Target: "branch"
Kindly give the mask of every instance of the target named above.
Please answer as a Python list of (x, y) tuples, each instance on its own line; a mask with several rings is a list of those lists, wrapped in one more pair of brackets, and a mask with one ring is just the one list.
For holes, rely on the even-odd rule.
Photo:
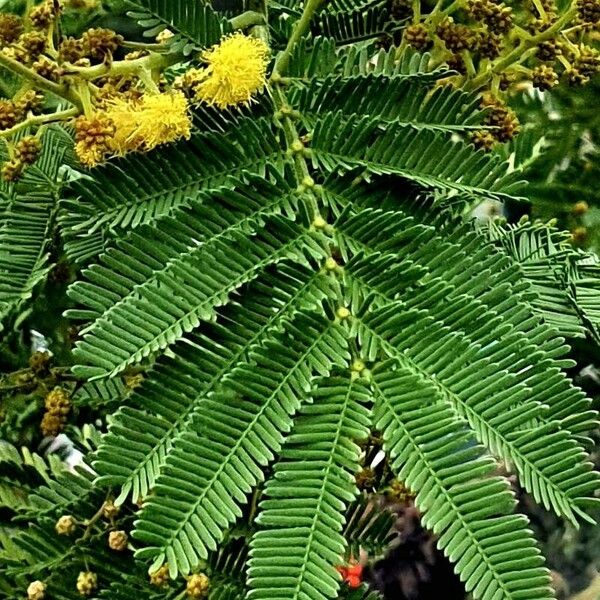
[(0, 131), (0, 138), (9, 137), (21, 130), (29, 127), (42, 125), (65, 120), (80, 114), (80, 110), (77, 108), (71, 108), (63, 111), (31, 117), (9, 129)]
[(324, 0), (308, 0), (306, 4), (303, 12), (300, 18), (296, 23), (294, 29), (285, 49), (279, 56), (276, 61), (273, 71), (272, 77), (275, 76), (275, 80), (279, 76), (283, 75), (288, 66), (292, 51), (294, 47), (300, 40), (308, 30), (311, 20), (314, 14), (320, 7)]
[(79, 99), (67, 86), (58, 84), (50, 81), (33, 71), (24, 65), (0, 52), (0, 65), (29, 81), (38, 89), (46, 91), (63, 98), (78, 106), (80, 105)]

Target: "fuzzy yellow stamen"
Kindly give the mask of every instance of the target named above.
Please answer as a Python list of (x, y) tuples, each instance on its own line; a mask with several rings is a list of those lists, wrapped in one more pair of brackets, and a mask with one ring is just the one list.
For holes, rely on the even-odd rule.
[(149, 94), (144, 96), (137, 102), (133, 102), (124, 98), (116, 98), (107, 104), (105, 114), (115, 124), (116, 132), (110, 143), (111, 147), (116, 154), (124, 154), (131, 151), (148, 151), (160, 145), (170, 143), (182, 138), (188, 139), (191, 134), (191, 119), (188, 112), (188, 105), (185, 96), (180, 92), (158, 94)]
[(207, 64), (206, 68), (201, 72), (202, 79), (194, 89), (195, 93), (195, 99), (222, 108), (226, 108), (233, 105), (250, 103), (253, 95), (264, 87), (266, 80), (266, 70), (268, 62), (268, 47), (262, 40), (246, 36), (238, 32), (223, 39), (221, 43), (204, 52), (201, 57)]
[(161, 94), (147, 94), (137, 101), (121, 96), (110, 99), (91, 119), (79, 118), (77, 123), (76, 152), (82, 164), (91, 167), (98, 165), (111, 156), (121, 156), (134, 151), (147, 152), (160, 145), (170, 143), (182, 138), (188, 139), (191, 134), (191, 118), (188, 112), (188, 103), (182, 92), (170, 92)]

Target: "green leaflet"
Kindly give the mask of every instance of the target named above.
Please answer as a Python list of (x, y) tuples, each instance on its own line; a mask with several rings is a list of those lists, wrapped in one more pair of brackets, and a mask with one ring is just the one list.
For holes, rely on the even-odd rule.
[(496, 598), (517, 598), (544, 599), (553, 597), (548, 571), (523, 518), (511, 513), (515, 503), (508, 482), (493, 475), (494, 463), (484, 457), (481, 447), (475, 445), (471, 434), (462, 421), (457, 418), (448, 404), (436, 401), (436, 389), (419, 381), (415, 375), (394, 360), (383, 364), (381, 370), (375, 374), (373, 386), (375, 395), (375, 418), (384, 435), (384, 446), (390, 454), (399, 477), (417, 493), (416, 503), (424, 512), (423, 522), (439, 536), (438, 544), (454, 563), (467, 591), (484, 600)]
[[(386, 545), (388, 522), (361, 522), (354, 476), (360, 465), (358, 441), (378, 426), (392, 470), (417, 493), (417, 503), (472, 596), (486, 600), (550, 599), (549, 579), (524, 518), (516, 514), (508, 483), (493, 471), (497, 458), (509, 463), (526, 489), (548, 508), (574, 522), (588, 519), (598, 481), (581, 446), (596, 420), (585, 395), (562, 373), (567, 347), (557, 332), (567, 294), (544, 295), (541, 282), (551, 281), (564, 255), (548, 251), (532, 272), (530, 261), (502, 237), (495, 243), (456, 216), (471, 203), (490, 197), (508, 199), (520, 188), (504, 161), (477, 151), (464, 140), (480, 118), (474, 97), (436, 85), (448, 72), (428, 69), (429, 57), (408, 53), (396, 63), (394, 50), (378, 52), (368, 40), (395, 28), (378, 2), (335, 0), (313, 23), (313, 34), (293, 48), (286, 85), (270, 85), (256, 105), (218, 115), (207, 108), (197, 111), (193, 139), (148, 155), (128, 156), (73, 182), (58, 208), (58, 224), (67, 256), (86, 268), (70, 290), (71, 316), (84, 322), (73, 373), (87, 381), (79, 396), (86, 407), (106, 406), (106, 399), (123, 402), (93, 458), (98, 479), (59, 478), (30, 499), (39, 511), (35, 525), (14, 538), (25, 565), (11, 565), (11, 578), (54, 570), (48, 592), (69, 600), (77, 592), (64, 589), (57, 569), (77, 574), (83, 554), (103, 577), (102, 598), (154, 597), (145, 570), (167, 563), (172, 576), (210, 570), (215, 600), (244, 597), (321, 600), (338, 596), (340, 583), (335, 569), (361, 542)], [(144, 501), (133, 527), (136, 552), (117, 567), (104, 546), (55, 544), (52, 522), (58, 510), (71, 510), (82, 519), (100, 501), (88, 490), (114, 492), (119, 502)], [(183, 0), (139, 0), (137, 18), (150, 36), (167, 26), (177, 31), (169, 49), (189, 51), (212, 44), (230, 29), (227, 21), (208, 6)], [(275, 50), (283, 44), (302, 7), (295, 1), (283, 0), (273, 7), (272, 35)], [(131, 394), (123, 393), (121, 377), (140, 364), (148, 368), (144, 383)], [(577, 304), (592, 322), (598, 310), (589, 294)], [(346, 597), (369, 598), (366, 589), (357, 589)], [(13, 262), (5, 260), (2, 275), (10, 279)], [(36, 254), (45, 244), (36, 229)], [(25, 271), (39, 273), (36, 260)], [(581, 331), (570, 320), (564, 329)]]
[(196, 2), (192, 3), (182, 0), (130, 0), (130, 4), (141, 10), (130, 13), (146, 29), (145, 37), (155, 37), (169, 26), (179, 33), (169, 40), (169, 45), (172, 52), (182, 51), (188, 56), (195, 48), (210, 46), (218, 42), (223, 35), (231, 31), (231, 26), (227, 20), (217, 15), (210, 5)]
[[(366, 403), (370, 400), (367, 390), (359, 383), (352, 383), (348, 374), (347, 378), (332, 378), (318, 382), (312, 395), (312, 403), (305, 405), (299, 416), (293, 432), (287, 439), (279, 461), (274, 468), (274, 475), (265, 486), (265, 499), (260, 503), (261, 512), (257, 520), (260, 527), (252, 541), (248, 576), (250, 588), (249, 598), (287, 598), (295, 600), (302, 598), (336, 597), (339, 590), (339, 576), (333, 566), (343, 563), (345, 541), (342, 532), (346, 508), (357, 493), (354, 477), (360, 467), (360, 451), (355, 442), (368, 438), (370, 415)], [(287, 568), (282, 572), (281, 565)]]
[[(223, 539), (225, 528), (241, 516), (240, 505), (245, 504), (252, 487), (264, 479), (263, 469), (273, 460), (293, 422), (293, 416), (310, 390), (312, 377), (327, 375), (334, 364), (340, 366), (349, 360), (343, 330), (326, 319), (303, 315), (292, 323), (286, 333), (249, 355), (252, 361), (235, 368), (227, 379), (227, 386), (235, 395), (227, 394), (206, 400), (201, 414), (197, 414), (192, 428), (184, 433), (157, 481), (156, 492), (145, 506), (135, 532), (137, 538), (151, 545), (137, 552), (139, 557), (153, 557), (156, 566), (166, 561), (173, 576), (179, 571), (189, 573)], [(173, 498), (177, 499), (177, 508), (174, 512), (171, 504)]]

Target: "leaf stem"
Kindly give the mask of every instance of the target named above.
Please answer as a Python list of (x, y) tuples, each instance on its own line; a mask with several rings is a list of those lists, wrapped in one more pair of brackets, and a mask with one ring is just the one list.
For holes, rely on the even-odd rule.
[(258, 25), (265, 25), (265, 19), (264, 15), (259, 12), (250, 10), (245, 12), (230, 19), (229, 21), (233, 29), (244, 29), (251, 26)]
[(80, 114), (80, 110), (77, 108), (71, 108), (69, 109), (49, 114), (45, 114), (31, 117), (9, 129), (0, 131), (0, 138), (9, 137), (20, 131), (29, 127), (34, 127), (59, 121), (63, 121)]
[(80, 99), (74, 92), (64, 85), (60, 85), (47, 79), (36, 73), (24, 65), (0, 52), (0, 66), (4, 67), (9, 70), (30, 82), (37, 88), (63, 98), (80, 107)]
[(284, 50), (277, 59), (273, 70), (273, 74), (283, 75), (287, 69), (294, 46), (300, 41), (307, 31), (314, 13), (319, 9), (324, 0), (307, 0), (304, 10), (300, 18), (296, 23), (293, 31)]

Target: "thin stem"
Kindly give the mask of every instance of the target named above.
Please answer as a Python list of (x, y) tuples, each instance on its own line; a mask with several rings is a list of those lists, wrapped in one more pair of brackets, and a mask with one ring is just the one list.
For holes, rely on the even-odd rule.
[(67, 74), (76, 75), (86, 80), (93, 80), (106, 75), (119, 76), (138, 74), (144, 70), (150, 70), (156, 68), (169, 66), (180, 61), (181, 56), (177, 53), (166, 55), (154, 53), (147, 56), (132, 60), (115, 61), (110, 64), (101, 64), (88, 67), (79, 67), (70, 64), (65, 67)]
[(421, 1), (419, 0), (412, 0), (413, 22), (416, 23), (420, 22), (421, 16)]
[(576, 6), (571, 6), (551, 27), (528, 39), (524, 39), (517, 47), (506, 56), (494, 64), (488, 71), (481, 74), (468, 83), (469, 88), (476, 89), (485, 83), (491, 74), (497, 73), (502, 71), (509, 66), (516, 62), (521, 63), (531, 55), (531, 51), (535, 51), (533, 47), (537, 46), (541, 42), (552, 38), (555, 34), (561, 30), (564, 25), (572, 19), (576, 12)]
[(264, 15), (259, 12), (250, 10), (245, 12), (230, 19), (229, 21), (233, 29), (244, 29), (251, 26), (258, 25), (265, 25), (265, 19)]
[(124, 40), (121, 44), (122, 47), (138, 50), (145, 50), (158, 53), (165, 53), (169, 51), (169, 47), (167, 44), (153, 43), (147, 43)]
[(54, 113), (31, 117), (9, 129), (0, 131), (0, 138), (9, 137), (20, 131), (29, 127), (34, 127), (59, 121), (63, 121), (76, 116), (81, 112), (78, 108), (71, 108), (66, 110)]
[[(312, 179), (308, 167), (303, 151), (294, 149), (294, 143), (300, 141), (298, 132), (290, 114), (284, 112), (286, 108), (291, 110), (287, 103), (287, 99), (282, 89), (280, 83), (275, 83), (272, 88), (274, 102), (280, 113), (284, 113), (281, 118), (286, 144), (289, 152), (293, 152), (293, 158), (294, 168), (298, 184), (302, 186), (305, 179)], [(307, 189), (306, 194), (309, 201), (313, 219), (319, 215), (319, 209), (313, 189)]]
[(304, 10), (300, 18), (295, 25), (294, 29), (285, 49), (279, 56), (276, 61), (273, 71), (273, 75), (283, 75), (287, 69), (294, 46), (299, 42), (308, 30), (312, 18), (314, 14), (325, 0), (307, 0)]

